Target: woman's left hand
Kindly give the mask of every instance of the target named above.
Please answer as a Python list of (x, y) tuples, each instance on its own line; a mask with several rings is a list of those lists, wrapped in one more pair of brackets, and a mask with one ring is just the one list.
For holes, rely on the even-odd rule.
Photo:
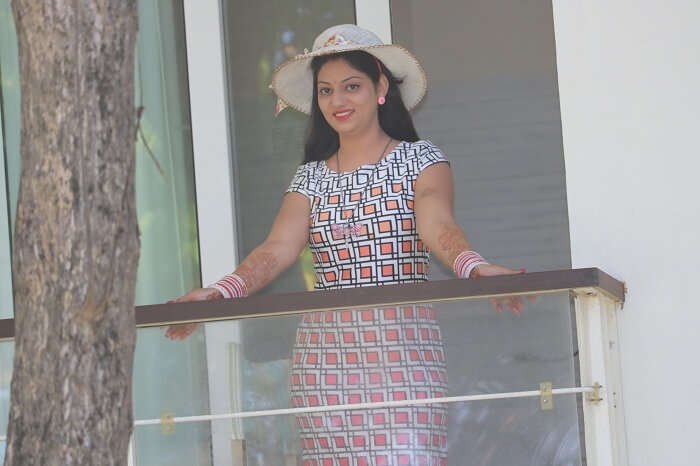
[[(527, 272), (524, 268), (514, 270), (501, 266), (493, 264), (483, 264), (474, 268), (470, 276), (472, 278), (506, 275), (518, 275)], [(490, 301), (500, 314), (501, 312), (502, 314), (504, 303), (514, 315), (519, 315), (523, 308), (523, 302), (520, 296), (505, 296), (507, 297), (491, 298)], [(531, 302), (535, 302), (536, 298), (533, 296), (527, 296), (528, 300)]]

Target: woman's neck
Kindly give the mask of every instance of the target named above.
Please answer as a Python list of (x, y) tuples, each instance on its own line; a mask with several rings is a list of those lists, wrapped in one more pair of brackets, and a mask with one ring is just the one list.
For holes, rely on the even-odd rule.
[(340, 135), (340, 146), (337, 159), (341, 165), (335, 168), (341, 171), (351, 171), (363, 165), (376, 163), (384, 154), (379, 153), (385, 148), (390, 138), (379, 126), (375, 131), (364, 132), (360, 135)]

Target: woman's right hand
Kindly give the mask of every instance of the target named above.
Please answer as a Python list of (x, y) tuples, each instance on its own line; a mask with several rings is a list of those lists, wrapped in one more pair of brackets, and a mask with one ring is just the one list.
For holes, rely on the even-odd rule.
[[(185, 295), (177, 299), (166, 302), (169, 303), (174, 303), (194, 301), (203, 301), (224, 299), (223, 295), (216, 288), (198, 288), (189, 292)], [(189, 323), (187, 324), (170, 325), (164, 336), (173, 340), (184, 340), (202, 324), (196, 323)]]

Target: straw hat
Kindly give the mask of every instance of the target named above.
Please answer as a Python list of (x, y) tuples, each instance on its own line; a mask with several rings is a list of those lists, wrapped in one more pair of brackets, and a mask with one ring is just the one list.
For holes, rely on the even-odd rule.
[(399, 86), (403, 102), (409, 110), (415, 107), (424, 97), (427, 87), (427, 80), (425, 72), (415, 56), (399, 45), (384, 44), (376, 34), (352, 24), (345, 24), (331, 27), (322, 32), (315, 40), (311, 52), (305, 51), (280, 65), (273, 74), (271, 87), (285, 106), (289, 106), (306, 114), (310, 114), (313, 91), (313, 76), (310, 64), (313, 57), (355, 50), (362, 50), (378, 58), (392, 73), (397, 78), (403, 81)]

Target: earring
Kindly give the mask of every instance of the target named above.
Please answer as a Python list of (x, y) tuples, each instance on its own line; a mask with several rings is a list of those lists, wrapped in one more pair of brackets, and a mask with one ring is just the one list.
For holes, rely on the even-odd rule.
[(385, 104), (386, 100), (384, 96), (382, 96), (378, 98), (378, 104), (381, 105)]

